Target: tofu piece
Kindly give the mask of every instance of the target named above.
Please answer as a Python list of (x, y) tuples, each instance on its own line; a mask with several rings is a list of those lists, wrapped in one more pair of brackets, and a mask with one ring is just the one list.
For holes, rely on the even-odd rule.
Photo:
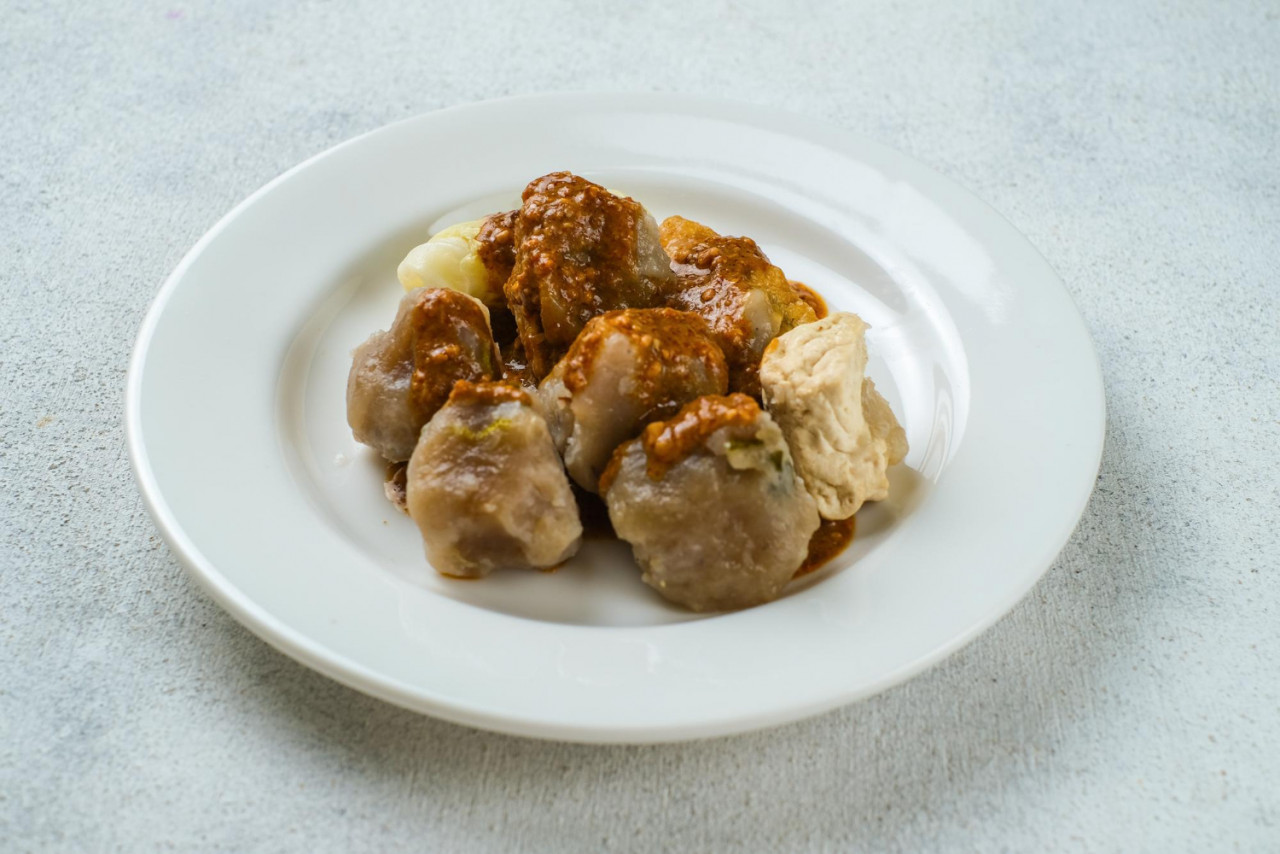
[(908, 450), (906, 436), (886, 401), (865, 373), (868, 358), (865, 340), (866, 323), (854, 313), (839, 312), (812, 323), (801, 325), (775, 339), (763, 354), (760, 378), (765, 405), (784, 432), (798, 471), (824, 519), (845, 519), (855, 514), (864, 502), (886, 499), (889, 488), (887, 468), (902, 461)]

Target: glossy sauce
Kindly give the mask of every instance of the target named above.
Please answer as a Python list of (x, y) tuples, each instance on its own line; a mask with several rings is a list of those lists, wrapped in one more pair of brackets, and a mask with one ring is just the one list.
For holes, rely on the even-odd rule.
[(792, 578), (798, 578), (817, 570), (844, 551), (854, 538), (856, 524), (854, 516), (844, 520), (823, 520), (810, 541), (808, 556)]
[(523, 389), (505, 382), (489, 382), (473, 383), (463, 380), (456, 383), (447, 402), (452, 405), (474, 405), (495, 407), (504, 403), (516, 403), (528, 406), (532, 404), (529, 394)]
[(490, 289), (500, 294), (515, 265), (515, 231), (518, 209), (489, 215), (483, 222), (476, 237), (478, 255), (489, 276)]
[(822, 319), (828, 316), (829, 310), (822, 296), (804, 283), (794, 280), (788, 280), (789, 284), (801, 300), (808, 304), (815, 312), (817, 319)]
[[(689, 452), (691, 446), (704, 439), (708, 429), (742, 421), (755, 411), (741, 395), (733, 395), (729, 398), (693, 405), (688, 409), (705, 411), (682, 413), (686, 417), (658, 428), (646, 437), (650, 453), (658, 458), (658, 469), (662, 470)], [(516, 328), (515, 318), (508, 309), (491, 309), (492, 330), (501, 350), (504, 380), (513, 385), (531, 387), (535, 382)], [(844, 520), (823, 520), (810, 540), (807, 557), (793, 577), (799, 578), (820, 569), (844, 551), (854, 539), (856, 526), (855, 517)], [(571, 484), (583, 528), (583, 538), (589, 540), (618, 539), (602, 497)], [(407, 514), (407, 461), (386, 465), (384, 490), (387, 497), (398, 509)], [(822, 296), (802, 282), (787, 280), (799, 299), (812, 308), (818, 320), (828, 316), (829, 310)], [(506, 253), (514, 254), (506, 234), (497, 259), (486, 259), (490, 265), (501, 268), (508, 260)], [(516, 389), (495, 389), (486, 382), (484, 391), (498, 391), (497, 397), (517, 399), (527, 403), (527, 397)], [(513, 213), (493, 217), (499, 228), (513, 225)], [(468, 383), (460, 398), (475, 394), (476, 387)], [(554, 566), (540, 570), (550, 574), (560, 567)], [(663, 329), (665, 339), (671, 337), (671, 330)], [(446, 576), (460, 581), (475, 579)], [(659, 330), (639, 330), (653, 333)]]
[(763, 294), (774, 312), (779, 315), (783, 332), (814, 318), (810, 304), (789, 283), (781, 269), (773, 265), (755, 242), (747, 237), (723, 236), (706, 226), (679, 216), (672, 216), (663, 221), (660, 228), (660, 240), (664, 249), (671, 258), (678, 284), (667, 300), (671, 306), (701, 315), (708, 323), (723, 351), (730, 369), (730, 389), (759, 397), (758, 366), (761, 357), (756, 326), (747, 314), (748, 298), (754, 293)]
[(681, 405), (699, 394), (725, 394), (728, 382), (728, 370), (723, 354), (712, 338), (705, 321), (697, 315), (668, 308), (612, 310), (589, 321), (560, 364), (564, 386), (575, 395), (589, 387), (597, 359), (608, 341), (621, 335), (631, 343), (634, 360), (626, 392), (640, 405), (649, 421), (671, 417), (679, 411)]
[(483, 306), (473, 298), (446, 288), (424, 288), (418, 291), (408, 320), (413, 332), (413, 372), (410, 380), (409, 401), (428, 418), (446, 403), (457, 382), (466, 380), (475, 382), (498, 378), (500, 356)]
[(507, 302), (515, 317), (532, 374), (538, 381), (550, 371), (591, 318), (613, 309), (655, 307), (662, 303), (658, 282), (641, 275), (637, 267), (638, 234), (646, 212), (633, 199), (617, 197), (603, 187), (564, 171), (537, 178), (524, 189), (522, 206), (514, 222), (514, 267), (503, 287)]

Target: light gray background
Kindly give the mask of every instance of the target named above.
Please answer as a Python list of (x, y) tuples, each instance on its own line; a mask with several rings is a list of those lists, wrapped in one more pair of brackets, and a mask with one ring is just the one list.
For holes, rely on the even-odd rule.
[[(459, 852), (687, 850), (1280, 851), (1280, 550), (1277, 539), (1280, 426), (1280, 8), (1273, 3), (1078, 3), (790, 4), (768, 2), (586, 3), (165, 3), (3, 3), (0, 31), (0, 575), (0, 849), (429, 850)], [(992, 631), (936, 669), (871, 701), (772, 732), (685, 745), (629, 749), (558, 745), (492, 735), (418, 717), (339, 686), (269, 649), (202, 596), (161, 542), (136, 493), (122, 441), (123, 386), (132, 339), (152, 295), (193, 242), (236, 202), (296, 162), (360, 132), (436, 107), (515, 93), (598, 88), (725, 94), (829, 120), (908, 152), (977, 192), (1026, 233), (1064, 278), (1096, 339), (1109, 399), (1107, 446), (1097, 491), (1074, 538), (1034, 592)]]

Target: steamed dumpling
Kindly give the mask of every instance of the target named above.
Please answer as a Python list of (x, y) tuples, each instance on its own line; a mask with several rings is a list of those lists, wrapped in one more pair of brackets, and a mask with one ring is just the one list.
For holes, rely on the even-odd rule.
[(488, 310), (481, 302), (456, 290), (444, 288), (420, 288), (403, 296), (390, 330), (375, 333), (355, 350), (347, 387), (347, 420), (357, 441), (371, 446), (390, 461), (407, 461), (417, 444), (419, 431), (446, 400), (458, 380), (480, 381), (499, 378), (502, 364), (490, 330)]
[(704, 394), (723, 394), (727, 388), (727, 370), (724, 357), (700, 316), (662, 308), (621, 310), (607, 313), (589, 321), (566, 355), (539, 387), (538, 400), (570, 474), (583, 489), (596, 493), (598, 481), (616, 446), (637, 435), (647, 423), (674, 415), (686, 403)]
[(756, 605), (776, 598), (807, 557), (809, 540), (820, 524), (817, 508), (796, 473), (780, 429), (752, 398), (742, 394), (702, 397), (684, 407), (673, 419), (648, 425), (641, 437), (620, 446), (599, 483), (616, 533), (631, 545), (645, 582), (666, 598), (697, 611), (734, 609)]
[(426, 242), (412, 249), (397, 268), (397, 277), (406, 291), (424, 287), (443, 287), (458, 291), (488, 304), (492, 304), (499, 295), (490, 290), (488, 273), (479, 256), (477, 238), (483, 219), (451, 225), (437, 233)]
[(672, 259), (677, 281), (668, 294), (668, 305), (699, 314), (707, 320), (728, 361), (730, 369), (730, 390), (759, 395), (758, 368), (765, 347), (778, 335), (817, 318), (814, 309), (788, 281), (784, 273), (770, 261), (751, 238), (722, 236), (704, 225), (675, 215), (663, 221), (660, 233), (662, 246)]
[(663, 304), (663, 291), (673, 280), (670, 263), (659, 242), (657, 224), (639, 203), (570, 173), (558, 171), (534, 180), (525, 188), (515, 230), (515, 264), (504, 289), (532, 375), (538, 381), (547, 375), (592, 318), (614, 309), (658, 307)]
[(545, 424), (526, 392), (502, 383), (470, 383), (458, 382), (444, 407), (438, 411), (423, 430), (408, 467), (406, 490), (408, 511), (420, 530), (428, 560), (442, 574), (461, 577), (481, 577), (498, 568), (549, 568), (569, 559), (580, 546), (582, 530), (575, 499)]
[(494, 309), (505, 306), (503, 287), (514, 264), (514, 232), (515, 210), (491, 215), (483, 219), (454, 224), (433, 235), (428, 241), (411, 249), (397, 269), (398, 280), (406, 291), (424, 287), (444, 287), (472, 296)]

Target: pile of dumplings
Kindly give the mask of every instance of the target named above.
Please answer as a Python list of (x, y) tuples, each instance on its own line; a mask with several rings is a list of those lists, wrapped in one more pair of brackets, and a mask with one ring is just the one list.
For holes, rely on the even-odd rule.
[(389, 330), (375, 333), (355, 350), (347, 390), (347, 417), (355, 438), (394, 463), (405, 463), (404, 504), (420, 531), (429, 563), (446, 576), (481, 577), (496, 569), (555, 567), (575, 555), (584, 534), (574, 487), (602, 498), (617, 536), (630, 544), (644, 581), (669, 600), (699, 612), (738, 609), (774, 600), (802, 566), (821, 520), (849, 519), (863, 503), (888, 496), (887, 470), (907, 454), (905, 433), (866, 373), (865, 323), (851, 312), (830, 314), (786, 277), (749, 238), (723, 236), (694, 221), (672, 216), (660, 224), (636, 201), (565, 171), (531, 181), (518, 209), (450, 227), (409, 253), (397, 272), (406, 291)]

